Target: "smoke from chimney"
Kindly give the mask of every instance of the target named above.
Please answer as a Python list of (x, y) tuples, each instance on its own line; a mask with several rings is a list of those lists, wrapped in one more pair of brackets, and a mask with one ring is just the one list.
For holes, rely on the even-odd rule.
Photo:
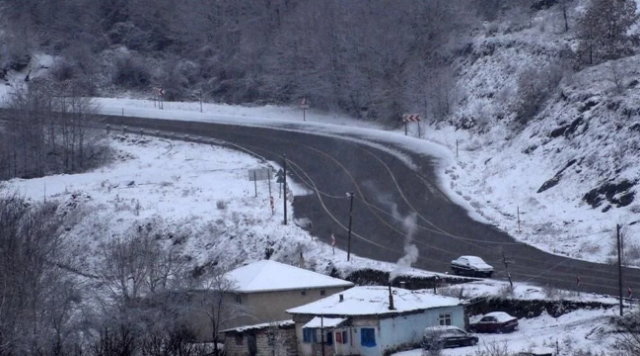
[(417, 226), (417, 213), (413, 212), (404, 218), (400, 215), (395, 204), (394, 203), (392, 212), (394, 217), (398, 220), (402, 221), (403, 228), (405, 229), (406, 233), (404, 241), (404, 251), (405, 255), (398, 260), (397, 266), (390, 274), (390, 282), (392, 282), (402, 271), (411, 267), (418, 260), (419, 254), (418, 248), (412, 242)]
[(361, 184), (370, 190), (373, 191), (379, 203), (388, 206), (394, 219), (401, 222), (406, 234), (404, 240), (404, 256), (399, 259), (397, 263), (397, 267), (390, 273), (389, 282), (390, 283), (404, 270), (411, 267), (419, 258), (419, 251), (415, 244), (413, 244), (413, 237), (418, 226), (417, 221), (418, 214), (412, 211), (408, 216), (403, 216), (398, 209), (398, 205), (391, 200), (392, 197), (388, 194), (382, 193), (376, 187), (374, 183), (368, 181)]

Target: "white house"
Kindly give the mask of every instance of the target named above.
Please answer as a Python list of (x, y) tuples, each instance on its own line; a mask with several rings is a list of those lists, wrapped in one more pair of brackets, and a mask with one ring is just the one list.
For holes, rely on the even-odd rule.
[(421, 341), (425, 327), (437, 325), (452, 325), (464, 328), (465, 320), (462, 302), (456, 298), (437, 295), (427, 290), (412, 291), (399, 288), (376, 286), (356, 287), (309, 304), (287, 310), (296, 324), (296, 334), (298, 341), (298, 352), (300, 356), (320, 355), (324, 344), (324, 356), (341, 355), (356, 355), (379, 356), (398, 350), (418, 345)]

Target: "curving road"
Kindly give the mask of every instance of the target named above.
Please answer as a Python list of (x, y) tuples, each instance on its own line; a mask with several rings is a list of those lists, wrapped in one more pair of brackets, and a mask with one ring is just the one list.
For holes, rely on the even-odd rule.
[[(511, 269), (513, 279), (568, 289), (576, 289), (576, 275), (581, 277), (580, 291), (616, 295), (618, 291), (617, 267), (571, 259), (550, 254), (516, 241), (504, 232), (469, 218), (466, 211), (452, 202), (437, 188), (431, 157), (404, 151), (419, 166), (417, 171), (411, 169), (397, 157), (383, 150), (344, 139), (265, 128), (243, 127), (219, 124), (107, 116), (100, 120), (111, 125), (127, 125), (149, 129), (212, 137), (232, 143), (274, 161), (281, 161), (281, 155), (286, 153), (292, 178), (314, 190), (317, 194), (296, 197), (294, 205), (297, 218), (308, 218), (313, 223), (309, 229), (312, 234), (327, 242), (332, 232), (336, 237), (338, 246), (346, 250), (349, 201), (345, 193), (355, 191), (352, 250), (357, 255), (383, 261), (395, 262), (404, 255), (404, 243), (407, 233), (402, 221), (408, 216), (415, 216), (418, 225), (412, 240), (420, 252), (415, 266), (428, 270), (444, 272), (449, 271), (449, 262), (460, 255), (469, 254), (480, 256), (497, 268), (496, 278), (506, 277), (499, 258), (501, 247), (515, 262)], [(630, 287), (640, 292), (640, 275), (637, 269), (625, 269), (624, 289)]]

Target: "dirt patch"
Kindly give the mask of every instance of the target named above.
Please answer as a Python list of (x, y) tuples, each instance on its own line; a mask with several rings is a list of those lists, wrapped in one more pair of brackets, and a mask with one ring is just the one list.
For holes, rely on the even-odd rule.
[[(564, 133), (565, 138), (569, 138), (575, 136), (577, 130), (581, 125), (585, 124), (585, 127), (587, 127), (583, 118), (579, 117), (571, 123)], [(586, 128), (582, 131), (582, 132), (586, 131)]]
[(552, 178), (543, 183), (543, 185), (538, 189), (537, 193), (541, 193), (557, 185), (560, 181), (563, 175), (564, 171), (576, 163), (577, 161), (576, 159), (572, 159)]
[(595, 208), (600, 206), (605, 199), (612, 205), (619, 207), (628, 206), (634, 201), (635, 196), (635, 192), (629, 192), (629, 190), (637, 184), (637, 181), (622, 180), (620, 183), (606, 183), (598, 187), (593, 189), (584, 195), (583, 200)]
[(550, 133), (550, 137), (552, 138), (556, 138), (564, 135), (564, 134), (568, 127), (569, 129), (569, 125), (565, 125), (555, 129)]

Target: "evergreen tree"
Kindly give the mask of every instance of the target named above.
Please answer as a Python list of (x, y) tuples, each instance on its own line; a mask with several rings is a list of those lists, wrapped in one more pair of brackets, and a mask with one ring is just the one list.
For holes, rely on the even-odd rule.
[(636, 3), (632, 0), (592, 0), (582, 18), (577, 23), (577, 38), (579, 42), (578, 55), (581, 63), (591, 65), (627, 56), (632, 54), (632, 43), (635, 38), (627, 34), (630, 28), (638, 18), (636, 14)]

